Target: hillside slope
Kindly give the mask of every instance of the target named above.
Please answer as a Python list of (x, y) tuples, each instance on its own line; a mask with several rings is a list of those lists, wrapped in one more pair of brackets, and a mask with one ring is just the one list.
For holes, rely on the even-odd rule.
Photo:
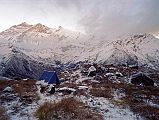
[[(12, 48), (15, 48), (25, 55), (28, 56), (35, 61), (41, 62), (49, 64), (54, 64), (56, 60), (62, 63), (86, 61), (109, 64), (119, 64), (131, 66), (134, 65), (147, 66), (159, 70), (159, 40), (153, 36), (149, 34), (143, 34), (124, 36), (120, 37), (116, 40), (106, 40), (103, 38), (98, 38), (92, 35), (84, 34), (77, 32), (72, 31), (65, 29), (60, 26), (57, 29), (48, 27), (39, 23), (34, 25), (30, 25), (26, 23), (20, 23), (22, 24), (12, 26), (8, 29), (0, 33), (0, 61), (2, 62), (4, 58), (8, 58), (12, 52)], [(28, 62), (31, 63), (33, 62)]]

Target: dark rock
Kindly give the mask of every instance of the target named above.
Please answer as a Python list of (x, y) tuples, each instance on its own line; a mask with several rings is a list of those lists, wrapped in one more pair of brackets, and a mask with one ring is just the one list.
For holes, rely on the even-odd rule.
[(50, 91), (47, 93), (54, 94), (55, 92), (55, 87), (52, 87)]
[(139, 69), (139, 66), (135, 65), (133, 66), (129, 66), (130, 68), (135, 69)]
[(47, 89), (47, 87), (45, 86), (41, 86), (40, 89), (40, 93), (44, 93)]
[(96, 75), (96, 71), (92, 71), (87, 75), (90, 77), (92, 77)]

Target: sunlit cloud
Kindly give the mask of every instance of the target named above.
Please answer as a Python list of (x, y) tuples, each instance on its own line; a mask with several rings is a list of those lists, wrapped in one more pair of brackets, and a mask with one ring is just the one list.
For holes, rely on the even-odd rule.
[(46, 25), (50, 27), (55, 27), (62, 26), (68, 29), (80, 31), (84, 31), (100, 36), (119, 36), (124, 34), (147, 33), (155, 34), (156, 35), (159, 31), (159, 0), (0, 0), (0, 31), (4, 30), (13, 25), (18, 24), (25, 21), (31, 24), (41, 23)]

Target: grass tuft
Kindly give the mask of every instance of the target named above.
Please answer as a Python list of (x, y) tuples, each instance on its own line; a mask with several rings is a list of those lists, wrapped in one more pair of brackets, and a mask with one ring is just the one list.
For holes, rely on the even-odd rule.
[(38, 118), (40, 120), (52, 120), (56, 119), (63, 120), (103, 120), (103, 119), (100, 114), (98, 114), (91, 110), (81, 102), (78, 101), (72, 98), (65, 98), (60, 101), (61, 102), (53, 103), (47, 102), (43, 104), (43, 105), (38, 108), (35, 114), (36, 118)]

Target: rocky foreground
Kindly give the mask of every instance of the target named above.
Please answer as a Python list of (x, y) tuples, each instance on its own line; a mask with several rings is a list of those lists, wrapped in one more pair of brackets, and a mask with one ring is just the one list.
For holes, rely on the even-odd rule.
[[(156, 84), (154, 87), (137, 85), (130, 84), (130, 76), (133, 74), (143, 70), (139, 68), (133, 68), (121, 66), (114, 66), (112, 65), (102, 66), (103, 71), (98, 72), (94, 77), (88, 77), (88, 68), (91, 66), (88, 64), (80, 64), (73, 68), (68, 68), (68, 69), (58, 73), (61, 84), (56, 87), (54, 94), (49, 94), (48, 90), (50, 86), (45, 83), (41, 81), (33, 80), (0, 80), (0, 101), (1, 105), (0, 110), (0, 119), (3, 120), (50, 120), (54, 119), (65, 120), (101, 120), (105, 119), (116, 120), (159, 120), (159, 88), (157, 83), (159, 79), (159, 73), (154, 71), (152, 73), (145, 70), (145, 74), (154, 80)], [(12, 89), (5, 90), (6, 86)]]

